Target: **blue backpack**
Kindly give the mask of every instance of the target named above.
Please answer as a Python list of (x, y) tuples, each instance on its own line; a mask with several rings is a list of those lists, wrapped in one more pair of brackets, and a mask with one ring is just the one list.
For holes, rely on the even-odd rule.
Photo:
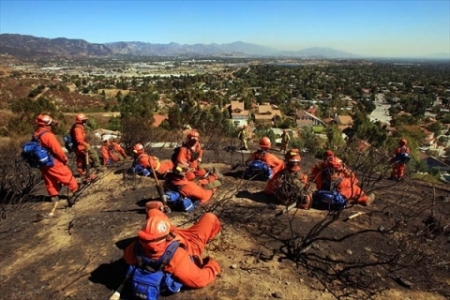
[(250, 162), (245, 171), (244, 177), (249, 178), (256, 176), (261, 177), (266, 180), (271, 178), (273, 175), (273, 171), (267, 164), (260, 160), (255, 160)]
[(175, 293), (179, 292), (183, 285), (175, 279), (171, 274), (163, 271), (164, 267), (169, 263), (180, 244), (178, 241), (173, 241), (167, 248), (162, 256), (157, 260), (150, 260), (144, 256), (142, 247), (138, 241), (135, 245), (134, 251), (139, 267), (131, 266), (129, 267), (128, 274), (134, 272), (131, 278), (134, 299), (157, 300), (161, 293)]
[(74, 124), (71, 128), (68, 134), (64, 135), (63, 138), (65, 147), (69, 153), (70, 153), (74, 152), (77, 146), (77, 143), (74, 137), (74, 130), (77, 125), (78, 124)]
[(44, 131), (36, 137), (33, 136), (30, 142), (25, 143), (22, 148), (22, 152), (21, 155), (24, 160), (28, 163), (30, 167), (35, 168), (48, 167), (52, 167), (54, 164), (54, 159), (46, 148), (42, 147), (39, 142), (42, 135), (49, 131)]
[(339, 210), (343, 209), (345, 208), (347, 203), (345, 197), (336, 191), (318, 190), (313, 193), (313, 206), (318, 209)]
[(65, 147), (69, 153), (71, 153), (75, 150), (76, 146), (76, 145), (70, 133), (63, 136), (63, 138)]
[(140, 164), (137, 164), (131, 168), (132, 172), (138, 174), (136, 175), (149, 176), (152, 174), (151, 171), (145, 168)]
[(411, 158), (410, 156), (411, 155), (407, 153), (406, 148), (407, 147), (402, 147), (402, 149), (401, 153), (397, 154), (395, 158), (395, 163), (400, 163), (405, 164), (409, 162)]
[(176, 209), (179, 209), (186, 212), (190, 212), (196, 208), (200, 201), (193, 201), (187, 197), (183, 197), (179, 192), (168, 190), (170, 191), (165, 191), (164, 196), (168, 205)]

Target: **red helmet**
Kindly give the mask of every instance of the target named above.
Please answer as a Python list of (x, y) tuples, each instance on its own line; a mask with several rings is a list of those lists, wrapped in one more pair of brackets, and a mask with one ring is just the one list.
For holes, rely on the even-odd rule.
[(55, 124), (56, 123), (49, 115), (41, 114), (37, 116), (35, 120), (35, 123), (41, 126), (50, 126)]
[(342, 160), (336, 157), (330, 157), (327, 162), (327, 165), (330, 170), (339, 171), (341, 171), (343, 168)]
[(188, 139), (192, 139), (190, 140), (195, 139), (197, 141), (198, 141), (200, 136), (197, 130), (193, 129), (195, 130), (191, 130), (188, 135)]
[(269, 138), (267, 137), (262, 137), (259, 144), (260, 144), (261, 149), (270, 149), (271, 147), (271, 142)]
[(144, 146), (142, 144), (138, 143), (136, 144), (135, 144), (133, 148), (133, 152), (137, 154), (141, 154), (144, 153)]
[(167, 241), (165, 240), (169, 235), (171, 226), (169, 219), (161, 210), (157, 209), (150, 209), (147, 214), (147, 221), (143, 228), (138, 232), (138, 236), (141, 241), (147, 244), (151, 243), (152, 244), (156, 244)]
[(334, 157), (334, 152), (330, 150), (326, 150), (323, 155), (324, 155), (324, 159), (328, 159), (330, 157)]
[(285, 158), (286, 162), (289, 163), (294, 164), (298, 164), (301, 162), (301, 158), (299, 150), (295, 148), (293, 148), (286, 153)]
[(173, 174), (179, 177), (184, 177), (189, 169), (189, 168), (180, 164), (177, 164), (173, 169)]
[(88, 120), (88, 118), (85, 114), (81, 113), (77, 114), (75, 119), (76, 123), (81, 123), (79, 124), (83, 123), (83, 122)]
[(399, 141), (399, 145), (402, 146), (406, 146), (407, 144), (407, 143), (406, 139), (401, 138)]

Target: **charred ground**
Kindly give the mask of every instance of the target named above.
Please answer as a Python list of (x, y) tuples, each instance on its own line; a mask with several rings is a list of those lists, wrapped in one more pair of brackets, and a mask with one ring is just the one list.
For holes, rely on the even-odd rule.
[[(407, 179), (398, 183), (382, 179), (366, 186), (365, 190), (376, 192), (377, 198), (372, 207), (353, 207), (338, 213), (316, 210), (303, 211), (295, 210), (281, 217), (274, 216), (282, 207), (269, 202), (260, 191), (264, 188), (264, 182), (240, 180), (241, 168), (233, 170), (230, 165), (242, 159), (242, 154), (222, 151), (206, 151), (205, 165), (216, 163), (225, 174), (224, 185), (208, 204), (192, 213), (172, 212), (169, 217), (177, 226), (190, 226), (204, 211), (214, 211), (223, 223), (223, 235), (208, 246), (205, 255), (210, 255), (219, 261), (224, 272), (215, 282), (204, 289), (180, 292), (169, 299), (265, 299), (272, 298), (295, 299), (375, 298), (380, 299), (445, 299), (450, 297), (449, 244), (449, 189), (444, 186), (433, 186), (420, 181)], [(146, 200), (157, 197), (154, 180), (140, 177), (135, 181), (124, 173), (125, 165), (112, 168), (97, 182), (86, 189), (75, 206), (68, 209), (63, 201), (55, 217), (42, 219), (40, 214), (49, 212), (52, 205), (42, 192), (37, 192), (35, 196), (25, 203), (5, 205), (4, 218), (0, 221), (1, 293), (4, 299), (107, 299), (120, 284), (127, 267), (121, 258), (124, 248), (133, 238), (144, 222)], [(308, 171), (316, 160), (309, 157), (303, 157), (302, 167)], [(366, 214), (347, 222), (342, 221), (348, 216), (360, 211)], [(154, 150), (155, 154), (162, 158), (171, 156), (167, 150)], [(130, 292), (125, 290), (122, 296), (125, 300)]]

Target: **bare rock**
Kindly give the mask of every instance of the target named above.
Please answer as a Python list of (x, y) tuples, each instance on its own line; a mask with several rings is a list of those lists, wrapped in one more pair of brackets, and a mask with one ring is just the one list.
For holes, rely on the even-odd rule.
[(235, 264), (233, 264), (229, 267), (232, 269), (237, 269), (237, 265)]
[(273, 298), (283, 299), (283, 297), (284, 297), (282, 293), (277, 291), (278, 292), (273, 292), (272, 295)]

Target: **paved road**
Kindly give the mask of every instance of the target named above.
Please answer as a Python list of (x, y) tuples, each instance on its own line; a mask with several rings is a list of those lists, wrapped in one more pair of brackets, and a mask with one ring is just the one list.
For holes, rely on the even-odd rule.
[(375, 101), (376, 109), (372, 112), (370, 116), (369, 116), (371, 121), (376, 122), (374, 121), (379, 121), (389, 123), (392, 118), (389, 114), (388, 109), (392, 106), (386, 103), (384, 94), (380, 93), (376, 95)]

